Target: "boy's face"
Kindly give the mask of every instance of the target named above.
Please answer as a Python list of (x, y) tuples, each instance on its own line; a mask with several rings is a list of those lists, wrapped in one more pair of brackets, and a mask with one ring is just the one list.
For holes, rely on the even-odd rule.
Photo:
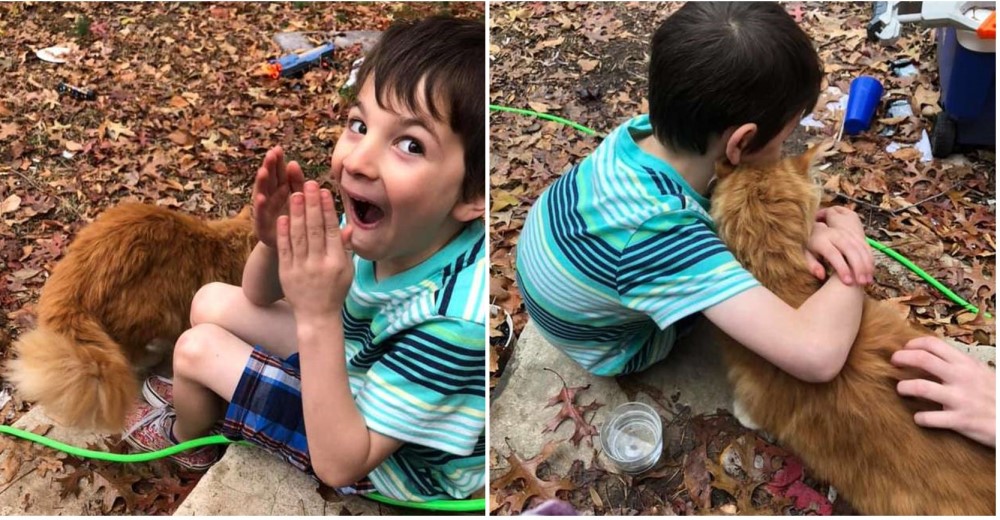
[[(417, 113), (412, 113), (401, 106), (380, 107), (376, 101), (373, 79), (369, 78), (360, 90), (355, 104), (349, 111), (347, 125), (335, 148), (332, 159), (332, 176), (338, 181), (346, 217), (353, 230), (350, 240), (353, 251), (362, 257), (376, 262), (377, 277), (382, 278), (399, 273), (422, 262), (444, 246), (462, 227), (464, 223), (483, 215), (483, 201), (463, 202), (461, 195), (465, 168), (462, 141), (447, 124), (432, 118), (424, 107)], [(422, 92), (422, 82), (416, 90)]]

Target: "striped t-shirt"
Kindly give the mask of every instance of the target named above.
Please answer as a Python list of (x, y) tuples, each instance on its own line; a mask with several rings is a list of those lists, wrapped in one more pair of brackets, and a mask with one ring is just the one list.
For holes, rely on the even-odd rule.
[(487, 267), (484, 250), (485, 234), (483, 222), (475, 221), (432, 257), (406, 271), (377, 282), (373, 262), (355, 257), (355, 277), (344, 307), (345, 347), (351, 392), (370, 430), (403, 441), (404, 445), (368, 475), (379, 492), (395, 499), (415, 501), (466, 497), (485, 485), (485, 306)]
[(641, 150), (636, 141), (653, 133), (648, 116), (643, 114), (616, 128), (593, 153), (547, 188), (528, 213), (517, 248), (517, 277), (527, 310), (547, 340), (595, 375), (614, 375), (642, 370), (668, 355), (676, 337), (674, 323), (759, 284), (736, 260), (718, 237), (708, 211), (710, 201), (693, 190), (668, 163)]

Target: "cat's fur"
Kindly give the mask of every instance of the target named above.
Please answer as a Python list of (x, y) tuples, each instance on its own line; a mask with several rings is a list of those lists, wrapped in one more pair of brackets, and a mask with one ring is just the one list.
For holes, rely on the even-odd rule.
[[(931, 403), (897, 395), (896, 382), (918, 375), (892, 366), (888, 359), (909, 340), (930, 333), (909, 323), (887, 304), (866, 297), (859, 333), (841, 373), (830, 383), (814, 384), (799, 381), (729, 338), (725, 338), (725, 358), (736, 401), (752, 421), (799, 455), (815, 476), (830, 483), (862, 513), (885, 515), (995, 515), (995, 451), (949, 430), (925, 428), (915, 425), (913, 415), (919, 409), (940, 409)], [(718, 166), (718, 181), (712, 200), (712, 213), (722, 238), (738, 259), (761, 283), (792, 306), (798, 307), (822, 285), (808, 270), (803, 252), (819, 202), (819, 190), (808, 174), (817, 146), (804, 154), (764, 168)]]
[(161, 207), (128, 202), (107, 210), (78, 234), (44, 286), (37, 309), (38, 327), (20, 337), (13, 345), (17, 357), (7, 365), (4, 375), (13, 383), (22, 399), (39, 403), (51, 417), (64, 424), (91, 430), (120, 431), (127, 413), (134, 404), (139, 388), (138, 373), (170, 355), (175, 340), (188, 326), (192, 298), (200, 287), (215, 280), (239, 285), (244, 264), (255, 242), (249, 208), (233, 218), (208, 222)]

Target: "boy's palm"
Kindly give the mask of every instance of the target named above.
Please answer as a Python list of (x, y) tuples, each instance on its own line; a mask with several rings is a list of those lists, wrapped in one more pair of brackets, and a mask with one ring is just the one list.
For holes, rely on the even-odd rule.
[(288, 203), (290, 194), (303, 191), (304, 179), (302, 171), (297, 162), (292, 162), (285, 166), (283, 151), (280, 147), (275, 147), (268, 152), (261, 167), (256, 174), (253, 193), (254, 225), (258, 240), (272, 248), (276, 248), (276, 225), (278, 217), (282, 215), (288, 215)]

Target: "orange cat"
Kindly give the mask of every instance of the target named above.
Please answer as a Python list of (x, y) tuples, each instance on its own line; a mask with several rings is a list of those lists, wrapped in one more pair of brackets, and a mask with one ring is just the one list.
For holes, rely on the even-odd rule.
[(38, 306), (38, 328), (23, 335), (13, 346), (18, 357), (9, 363), (4, 374), (15, 386), (22, 398), (42, 405), (48, 414), (64, 424), (94, 430), (119, 431), (140, 389), (137, 373), (155, 365), (171, 353), (175, 340), (188, 327), (191, 301), (198, 288), (214, 280), (239, 285), (245, 261), (255, 243), (249, 209), (234, 218), (209, 223), (162, 207), (128, 203), (107, 210), (78, 234), (44, 286)]
[[(863, 514), (888, 515), (995, 515), (995, 451), (948, 430), (924, 428), (914, 424), (913, 413), (919, 409), (932, 409), (932, 403), (898, 396), (895, 389), (897, 381), (917, 375), (890, 365), (889, 357), (911, 339), (931, 333), (910, 324), (887, 304), (869, 298), (865, 300), (860, 330), (841, 374), (829, 383), (815, 384), (799, 381), (727, 337), (724, 341), (729, 380), (734, 387), (735, 408), (800, 456), (814, 476), (830, 483)], [(719, 179), (712, 199), (712, 212), (721, 237), (741, 262), (766, 287), (796, 308), (821, 286), (807, 268), (803, 252), (819, 202), (819, 190), (808, 173), (817, 148), (766, 168), (720, 166), (716, 171)]]

